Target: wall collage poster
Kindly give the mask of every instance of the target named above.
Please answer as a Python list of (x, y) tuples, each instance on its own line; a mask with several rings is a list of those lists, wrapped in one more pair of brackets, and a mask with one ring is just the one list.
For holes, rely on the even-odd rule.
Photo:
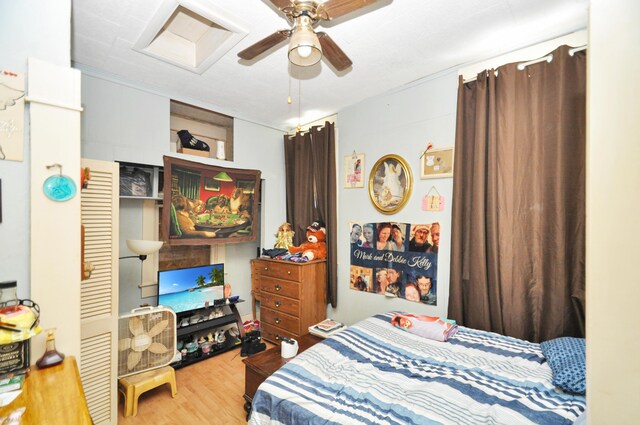
[(430, 305), (437, 305), (437, 262), (440, 234), (440, 226), (437, 222), (426, 224), (414, 224), (394, 222), (366, 223), (350, 222), (351, 259), (350, 272), (350, 289), (401, 298)]

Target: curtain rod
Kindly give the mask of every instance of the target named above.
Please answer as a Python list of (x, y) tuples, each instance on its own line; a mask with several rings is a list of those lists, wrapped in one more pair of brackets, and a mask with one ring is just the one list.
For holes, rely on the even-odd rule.
[[(527, 66), (531, 65), (545, 61), (549, 63), (552, 61), (554, 55), (550, 54), (540, 58), (526, 62), (518, 63), (517, 69), (521, 71), (525, 69)], [(570, 48), (568, 52), (570, 56), (574, 56), (574, 54), (580, 51), (587, 49), (587, 45)], [(474, 81), (478, 77), (473, 77), (463, 81), (463, 83)], [(496, 78), (498, 75), (498, 69), (495, 72)]]

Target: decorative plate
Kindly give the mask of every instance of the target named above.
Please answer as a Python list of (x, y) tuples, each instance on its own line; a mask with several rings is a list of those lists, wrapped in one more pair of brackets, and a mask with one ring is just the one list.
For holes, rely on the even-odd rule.
[(76, 186), (72, 179), (67, 176), (61, 175), (53, 175), (46, 179), (43, 185), (43, 191), (48, 198), (54, 201), (63, 202), (72, 199), (76, 193)]

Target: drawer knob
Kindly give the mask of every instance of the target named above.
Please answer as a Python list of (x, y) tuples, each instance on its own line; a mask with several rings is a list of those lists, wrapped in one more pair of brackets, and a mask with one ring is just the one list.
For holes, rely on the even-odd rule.
[(280, 318), (275, 318), (275, 324), (280, 324), (281, 320)]
[(287, 271), (287, 274), (290, 275), (291, 273), (291, 271)]
[(280, 335), (276, 334), (275, 336), (275, 340), (279, 340), (280, 339)]
[(276, 301), (275, 303), (275, 307), (279, 307), (281, 306), (281, 302), (280, 301)]
[(268, 267), (264, 267), (264, 271), (267, 271), (268, 269)]
[(282, 289), (281, 285), (277, 284), (275, 286), (275, 290), (278, 291), (280, 291)]

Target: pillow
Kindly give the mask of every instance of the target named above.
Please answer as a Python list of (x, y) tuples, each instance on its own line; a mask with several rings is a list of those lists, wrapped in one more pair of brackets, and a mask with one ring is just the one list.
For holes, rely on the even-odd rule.
[(543, 354), (546, 358), (551, 369), (553, 378), (552, 381), (555, 386), (563, 390), (571, 393), (584, 395), (586, 391), (586, 347), (584, 338), (561, 337), (544, 342), (540, 344)]

